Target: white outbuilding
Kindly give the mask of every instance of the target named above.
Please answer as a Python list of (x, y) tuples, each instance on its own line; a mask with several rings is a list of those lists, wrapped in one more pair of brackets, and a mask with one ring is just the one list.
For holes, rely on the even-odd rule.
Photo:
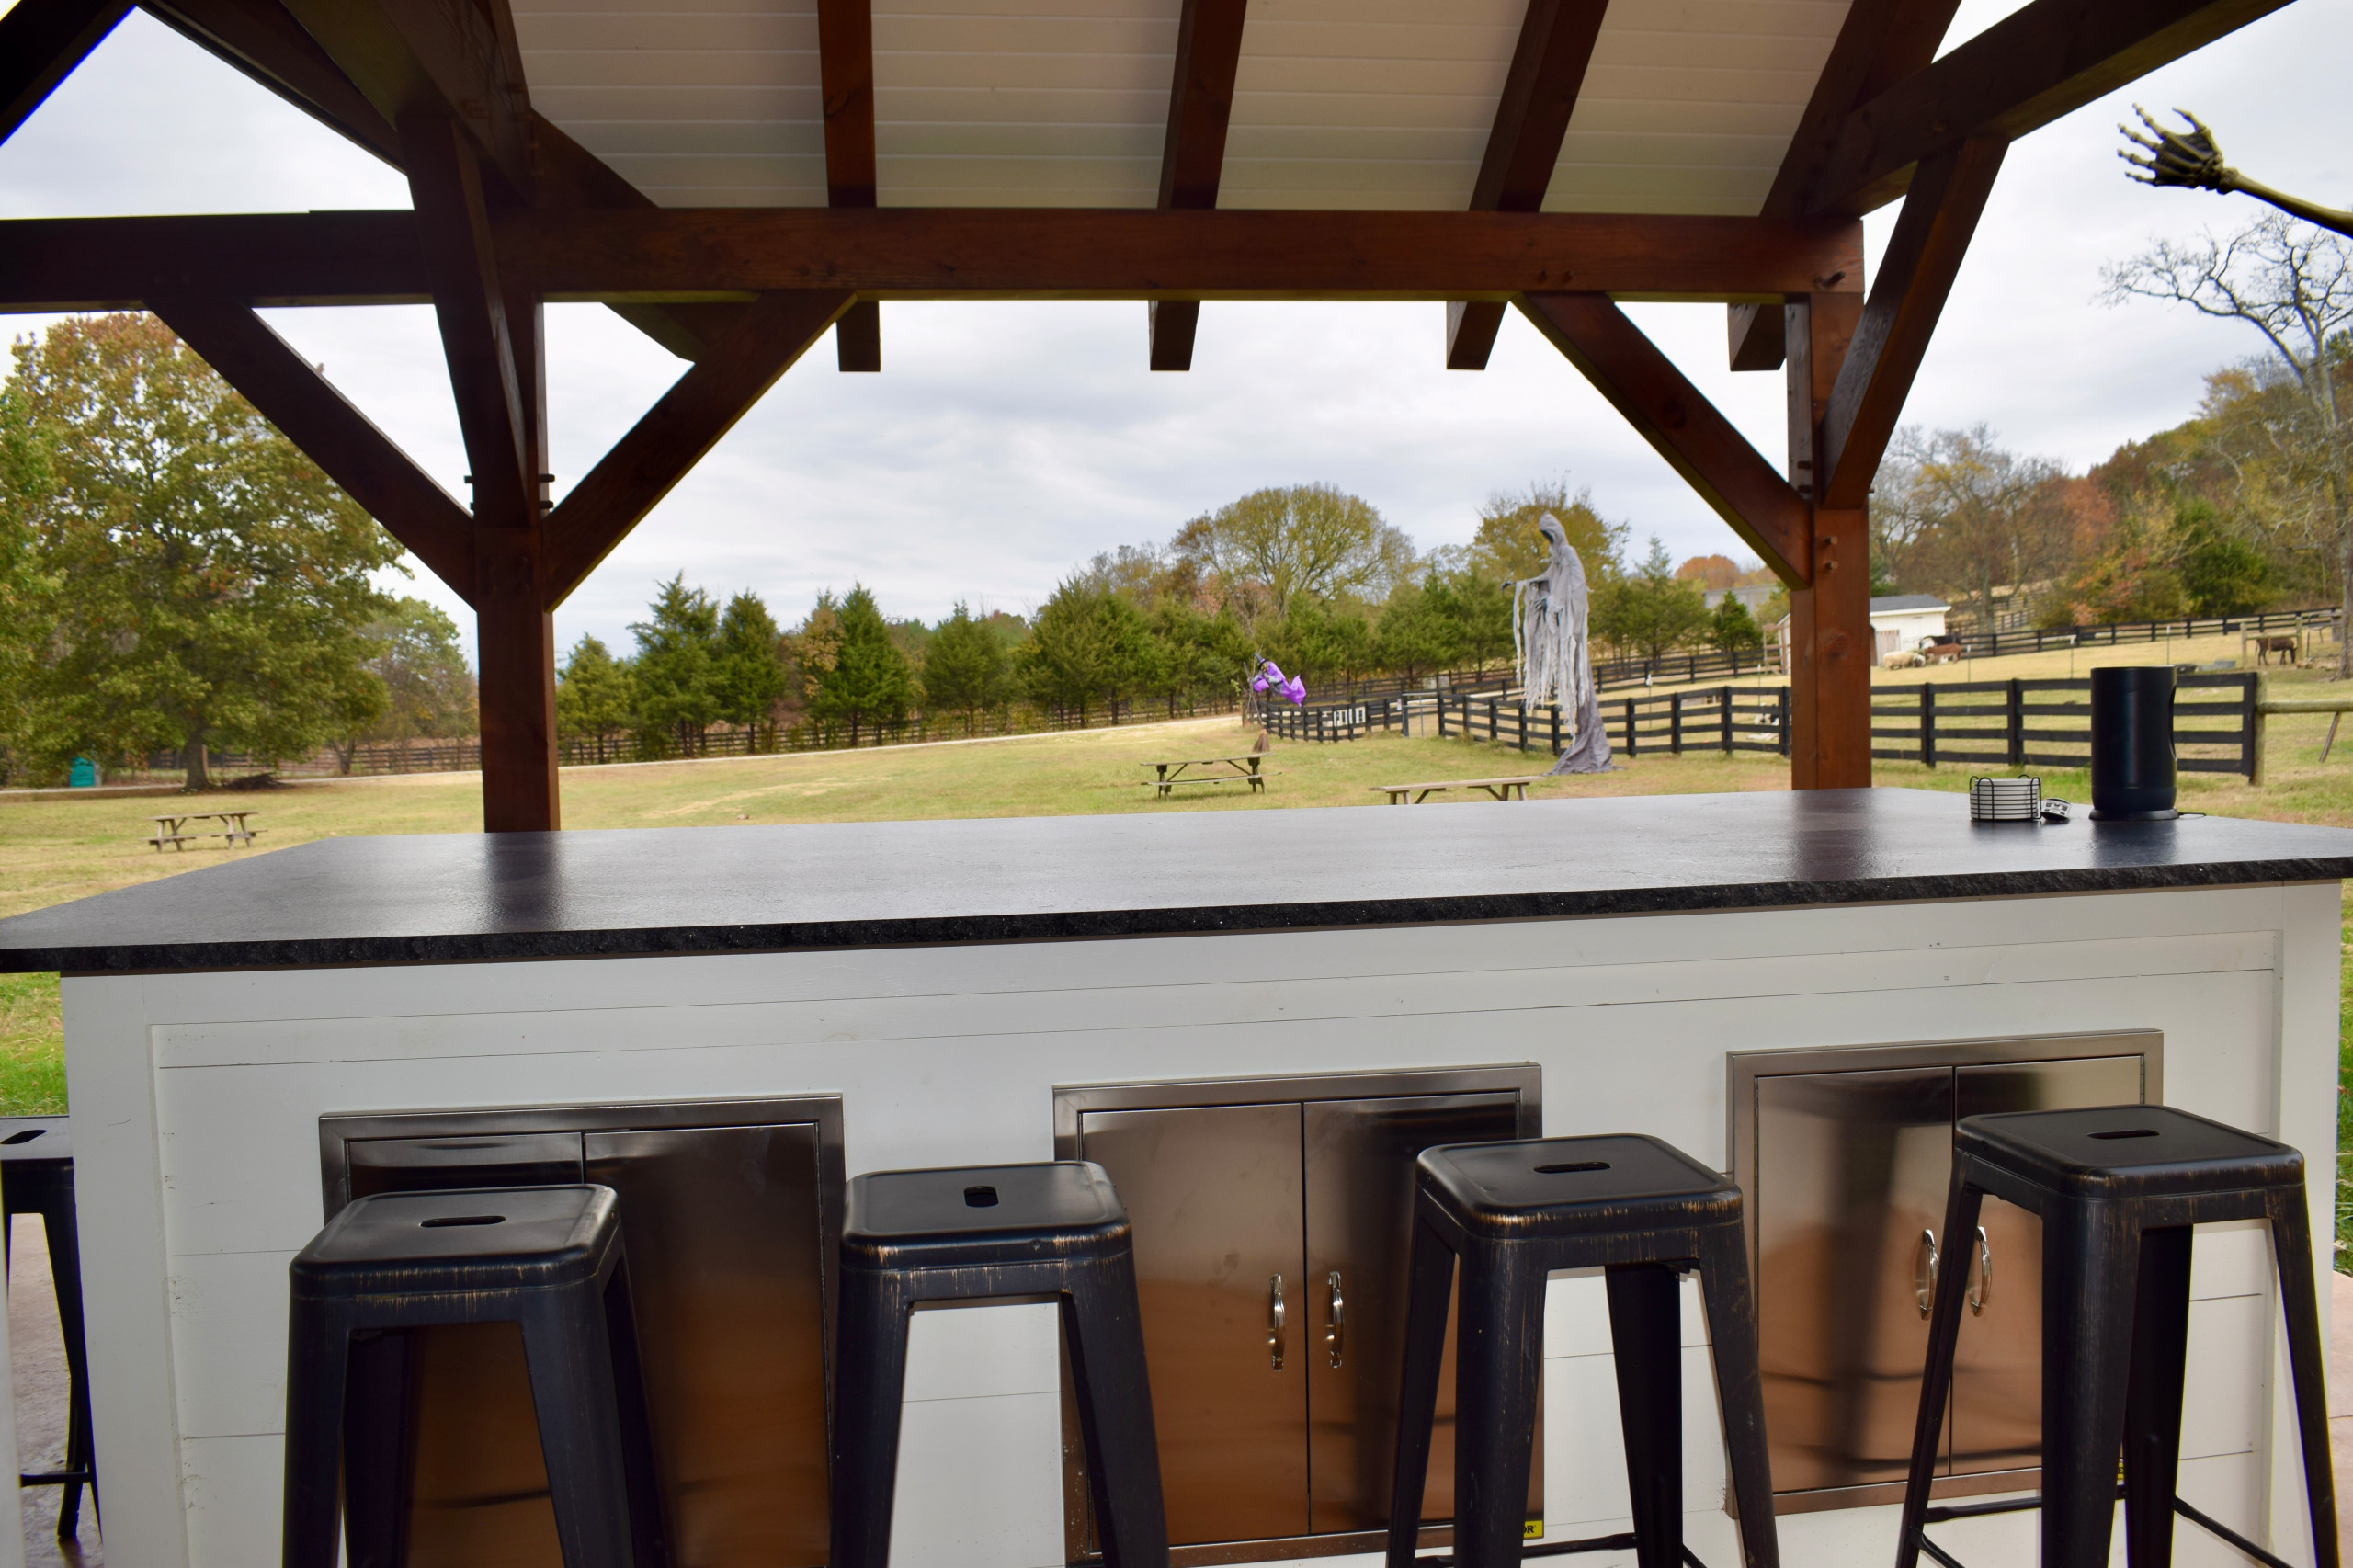
[(1927, 641), (1946, 635), (1946, 617), (1951, 606), (1932, 595), (1914, 594), (1873, 597), (1870, 602), (1870, 619), (1875, 633), (1875, 661), (1897, 650), (1915, 650)]

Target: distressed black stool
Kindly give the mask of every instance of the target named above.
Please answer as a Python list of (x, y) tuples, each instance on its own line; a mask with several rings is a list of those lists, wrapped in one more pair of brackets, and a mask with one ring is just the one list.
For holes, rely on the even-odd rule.
[[(2316, 1560), (2322, 1568), (2337, 1568), (2338, 1553), (2318, 1314), (2302, 1155), (2292, 1148), (2168, 1107), (2128, 1106), (1972, 1116), (1958, 1123), (1945, 1234), (1972, 1235), (1987, 1192), (2038, 1214), (2043, 1237), (2041, 1563), (2047, 1568), (2091, 1568), (2109, 1562), (2120, 1449), (2130, 1568), (2160, 1568), (2171, 1561), (2173, 1515), (2178, 1511), (2264, 1563), (2284, 1563), (2177, 1498), (2194, 1224), (2251, 1218), (2269, 1221), (2285, 1312)], [(1936, 1282), (1927, 1365), (1899, 1539), (1898, 1568), (1913, 1568), (1922, 1550), (1947, 1565), (1954, 1560), (1923, 1535), (1924, 1524), (2006, 1505), (1935, 1511), (1927, 1506), (1966, 1289), (1966, 1269), (1949, 1268)]]
[[(1691, 1558), (1683, 1542), (1679, 1275), (1696, 1267), (1701, 1280), (1745, 1564), (1776, 1568), (1779, 1562), (1741, 1190), (1661, 1140), (1638, 1134), (1433, 1147), (1417, 1160), (1410, 1292), (1388, 1553), (1390, 1568), (1414, 1562), (1455, 1262), (1461, 1264), (1457, 1365), (1454, 1562), (1462, 1568), (1492, 1568), (1532, 1556), (1596, 1550), (1634, 1550), (1639, 1568), (1673, 1568)], [(1522, 1535), (1541, 1359), (1546, 1279), (1550, 1271), (1600, 1266), (1605, 1273), (1634, 1527), (1631, 1535), (1522, 1548)]]
[(1096, 1520), (1107, 1568), (1165, 1568), (1168, 1561), (1165, 1523), (1128, 1219), (1107, 1173), (1092, 1162), (1059, 1163), (873, 1173), (851, 1180), (842, 1246), (841, 1310), (831, 1487), (831, 1568), (887, 1568), (910, 1314), (918, 1305), (1027, 1299), (1057, 1301), (1069, 1354)]
[(511, 1322), (519, 1324), (563, 1560), (567, 1568), (655, 1568), (665, 1557), (617, 1200), (610, 1187), (587, 1185), (374, 1195), (349, 1203), (292, 1262), (283, 1553), (285, 1568), (335, 1568), (340, 1471), (350, 1568), (395, 1568), (404, 1561), (405, 1330), (441, 1324)]
[(38, 1214), (42, 1221), (68, 1377), (68, 1433), (61, 1470), (20, 1474), (20, 1485), (55, 1485), (62, 1488), (56, 1532), (62, 1540), (77, 1534), (82, 1489), (88, 1485), (97, 1509), (90, 1400), (69, 1119), (61, 1118), (0, 1118), (0, 1260), (12, 1255), (13, 1221), (19, 1213)]

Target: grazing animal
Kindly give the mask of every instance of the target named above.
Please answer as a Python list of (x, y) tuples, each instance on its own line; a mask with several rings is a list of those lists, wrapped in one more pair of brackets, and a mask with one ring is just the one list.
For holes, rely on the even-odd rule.
[(2268, 665), (2269, 653), (2276, 652), (2281, 653), (2285, 664), (2294, 666), (2299, 661), (2301, 651), (2301, 639), (2296, 633), (2281, 634), (2260, 634), (2254, 637), (2259, 665)]

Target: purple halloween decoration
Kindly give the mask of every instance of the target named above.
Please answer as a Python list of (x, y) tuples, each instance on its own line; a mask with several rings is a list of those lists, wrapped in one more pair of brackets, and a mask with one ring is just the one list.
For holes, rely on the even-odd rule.
[(1258, 673), (1251, 684), (1252, 689), (1264, 693), (1271, 688), (1297, 706), (1303, 706), (1305, 692), (1303, 682), (1296, 677), (1287, 677), (1272, 660), (1264, 660)]

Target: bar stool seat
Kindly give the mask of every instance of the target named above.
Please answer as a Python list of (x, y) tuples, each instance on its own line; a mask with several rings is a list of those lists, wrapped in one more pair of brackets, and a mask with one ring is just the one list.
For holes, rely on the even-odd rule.
[(42, 1221), (68, 1377), (68, 1431), (62, 1468), (53, 1471), (21, 1473), (19, 1484), (61, 1486), (56, 1534), (63, 1540), (77, 1535), (82, 1487), (89, 1486), (95, 1513), (97, 1506), (74, 1170), (68, 1118), (0, 1118), (0, 1260), (12, 1255), (13, 1220), (21, 1213), (39, 1214)]
[[(2302, 1153), (2289, 1146), (2170, 1107), (2126, 1106), (1972, 1116), (1958, 1123), (1945, 1233), (1972, 1234), (1987, 1192), (2038, 1214), (2043, 1224), (2041, 1562), (2048, 1568), (2093, 1568), (2109, 1562), (2120, 1448), (2130, 1568), (2159, 1568), (2171, 1561), (2173, 1517), (2177, 1511), (2264, 1563), (2281, 1561), (2177, 1498), (2194, 1224), (2261, 1218), (2270, 1226), (2285, 1314), (2315, 1555), (2322, 1568), (2339, 1563), (2318, 1311)], [(1942, 1514), (1928, 1504), (1967, 1283), (1965, 1269), (1948, 1269), (1936, 1282), (1927, 1365), (1899, 1539), (1898, 1568), (1913, 1568), (1923, 1550), (1948, 1564), (1953, 1560), (1922, 1532)]]
[(559, 1541), (566, 1568), (655, 1568), (665, 1560), (616, 1194), (598, 1185), (379, 1194), (350, 1202), (292, 1262), (283, 1559), (286, 1568), (335, 1568), (339, 1473), (350, 1568), (396, 1568), (403, 1561), (406, 1330), (433, 1325), (513, 1321), (520, 1328)]
[(1541, 1359), (1546, 1278), (1552, 1270), (1601, 1267), (1605, 1272), (1634, 1526), (1631, 1535), (1549, 1545), (1547, 1552), (1633, 1549), (1640, 1568), (1677, 1568), (1689, 1557), (1683, 1541), (1679, 1276), (1694, 1268), (1700, 1274), (1745, 1562), (1751, 1568), (1779, 1568), (1754, 1312), (1738, 1186), (1654, 1137), (1613, 1135), (1433, 1147), (1417, 1160), (1410, 1292), (1387, 1563), (1395, 1568), (1414, 1562), (1456, 1261), (1461, 1269), (1457, 1350), (1455, 1563), (1471, 1568), (1519, 1562)]
[(1130, 1221), (1107, 1174), (1092, 1162), (1059, 1163), (872, 1173), (850, 1181), (841, 1253), (841, 1309), (832, 1481), (831, 1568), (887, 1568), (911, 1311), (919, 1306), (1028, 1299), (1058, 1301), (1070, 1359), (1096, 1521), (1108, 1568), (1166, 1568), (1166, 1530), (1134, 1275)]

